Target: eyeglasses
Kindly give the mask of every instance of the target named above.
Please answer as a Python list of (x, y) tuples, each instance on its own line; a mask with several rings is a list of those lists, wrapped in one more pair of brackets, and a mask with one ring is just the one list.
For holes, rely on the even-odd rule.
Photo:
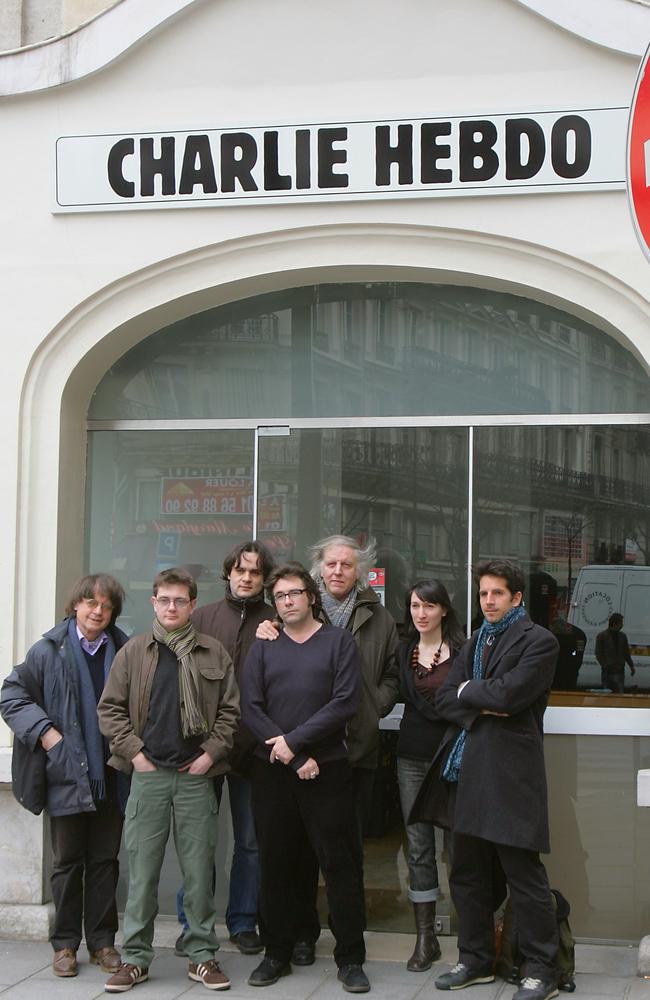
[(99, 610), (102, 612), (107, 611), (111, 612), (115, 609), (111, 603), (102, 603), (97, 600), (93, 598), (83, 598), (84, 602), (90, 610)]
[(301, 589), (293, 589), (287, 592), (282, 592), (274, 594), (273, 596), (275, 603), (285, 602), (289, 599), (296, 600), (303, 594), (307, 592), (307, 588), (303, 588)]
[(179, 609), (183, 609), (192, 602), (188, 599), (180, 597), (178, 598), (170, 598), (166, 596), (161, 597), (153, 597), (157, 604), (164, 608), (174, 606)]

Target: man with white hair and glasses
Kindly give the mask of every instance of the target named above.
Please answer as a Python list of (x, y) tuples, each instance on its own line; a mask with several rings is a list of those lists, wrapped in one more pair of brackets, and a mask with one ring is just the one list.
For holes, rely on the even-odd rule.
[[(398, 636), (395, 623), (368, 582), (368, 574), (375, 562), (376, 552), (374, 541), (363, 547), (352, 537), (345, 535), (332, 535), (320, 540), (309, 550), (312, 561), (311, 574), (318, 584), (322, 607), (320, 618), (326, 623), (345, 629), (351, 633), (361, 653), (362, 684), (359, 708), (349, 724), (347, 738), (349, 759), (352, 766), (355, 812), (359, 850), (362, 851), (363, 828), (370, 809), (374, 779), (379, 759), (379, 720), (391, 711), (399, 696), (399, 674), (396, 658)], [(292, 959), (293, 964), (308, 965), (314, 963), (315, 943), (321, 930), (316, 909), (318, 864), (312, 853), (300, 862), (311, 870), (311, 878), (302, 880), (311, 890), (296, 938)], [(263, 622), (256, 633), (259, 638), (277, 639), (279, 629), (270, 622)]]

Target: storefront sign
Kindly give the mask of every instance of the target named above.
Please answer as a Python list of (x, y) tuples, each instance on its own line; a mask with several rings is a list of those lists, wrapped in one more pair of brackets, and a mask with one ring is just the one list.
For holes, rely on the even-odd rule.
[(630, 112), (627, 150), (628, 194), (630, 209), (637, 237), (645, 254), (650, 258), (650, 76), (649, 67), (650, 51), (649, 47), (641, 65)]
[(618, 189), (625, 185), (624, 155), (627, 108), (575, 110), (337, 124), (261, 126), (128, 134), (65, 136), (56, 141), (56, 187), (53, 211), (57, 212), (281, 202), (516, 193), (555, 193), (565, 191)]
[(224, 476), (211, 478), (190, 477), (184, 478), (162, 479), (161, 513), (166, 515), (175, 514), (201, 514), (205, 515), (228, 514), (250, 515), (252, 511), (252, 492), (251, 481), (249, 477)]
[[(250, 477), (228, 476), (207, 477), (163, 478), (161, 489), (161, 515), (251, 515), (253, 506), (252, 482)], [(284, 496), (271, 494), (258, 497), (258, 531), (284, 531)]]

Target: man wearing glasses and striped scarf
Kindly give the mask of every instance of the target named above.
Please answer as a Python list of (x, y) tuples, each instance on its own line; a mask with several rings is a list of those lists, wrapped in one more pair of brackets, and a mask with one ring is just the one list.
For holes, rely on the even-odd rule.
[(188, 977), (211, 989), (227, 989), (231, 984), (213, 957), (218, 946), (214, 931), (215, 913), (212, 877), (217, 831), (217, 804), (211, 778), (225, 772), (239, 717), (239, 695), (230, 658), (219, 641), (195, 631), (191, 618), (198, 592), (194, 579), (181, 568), (161, 571), (154, 581), (152, 602), (155, 615), (151, 631), (132, 639), (116, 657), (98, 709), (101, 730), (110, 741), (112, 766), (134, 774), (126, 811), (125, 844), (129, 854), (129, 889), (124, 918), (123, 966), (105, 983), (106, 992), (123, 992), (146, 980), (153, 955), (152, 944), (160, 873), (172, 820), (176, 849), (185, 885), (185, 911), (189, 926), (183, 941), (189, 960)]

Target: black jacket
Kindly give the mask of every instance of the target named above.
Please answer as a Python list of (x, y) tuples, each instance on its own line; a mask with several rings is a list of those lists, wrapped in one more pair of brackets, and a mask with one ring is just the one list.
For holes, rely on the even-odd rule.
[[(436, 706), (445, 718), (454, 724), (448, 731), (409, 820), (433, 818), (448, 784), (439, 776), (455, 739), (462, 728), (467, 734), (456, 794), (452, 831), (538, 852), (548, 852), (550, 848), (545, 767), (543, 747), (543, 718), (556, 665), (558, 642), (550, 632), (526, 618), (514, 623), (500, 639), (488, 662), (485, 677), (479, 681), (472, 678), (472, 663), (478, 632), (474, 633), (454, 662), (447, 679), (437, 695)], [(481, 709), (508, 714), (504, 717), (481, 714)], [(466, 680), (470, 681), (458, 698), (458, 687)]]
[[(16, 668), (3, 682), (0, 699), (0, 714), (19, 739), (31, 750), (35, 750), (44, 731), (52, 726), (62, 733), (64, 738), (46, 755), (46, 775), (47, 789), (46, 812), (52, 816), (67, 815), (95, 811), (88, 776), (88, 761), (80, 723), (79, 697), (74, 657), (69, 645), (68, 632), (69, 619), (67, 618), (48, 631), (29, 650), (25, 659), (25, 665), (42, 693), (42, 708), (27, 693), (20, 669)], [(118, 627), (108, 626), (117, 651), (127, 641), (127, 637)]]

